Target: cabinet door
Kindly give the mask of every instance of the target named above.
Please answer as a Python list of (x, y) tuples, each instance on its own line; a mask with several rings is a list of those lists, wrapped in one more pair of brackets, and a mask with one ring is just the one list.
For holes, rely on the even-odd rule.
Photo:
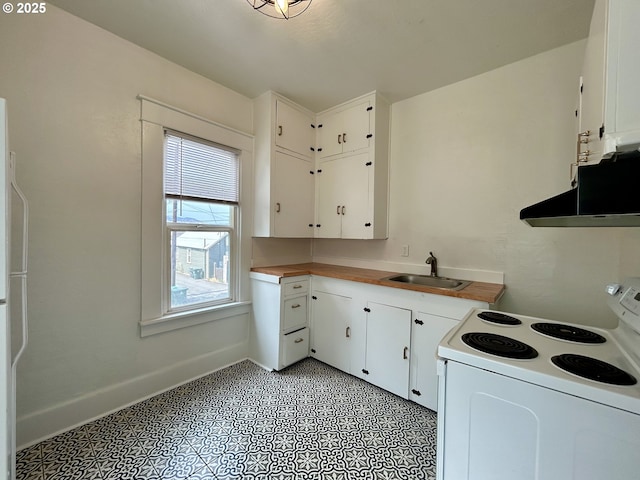
[(617, 143), (625, 145), (636, 145), (640, 140), (640, 94), (639, 90), (640, 82), (640, 63), (638, 59), (638, 46), (640, 42), (640, 2), (636, 0), (623, 0), (619, 1), (611, 1), (609, 13), (609, 30), (607, 38), (607, 67), (605, 128), (607, 132), (613, 132)]
[(350, 239), (362, 239), (371, 238), (373, 230), (372, 225), (371, 196), (373, 192), (370, 177), (373, 173), (372, 167), (367, 165), (369, 158), (368, 153), (361, 153), (337, 160), (339, 164), (338, 184), (339, 192), (339, 202), (341, 206), (341, 238)]
[(459, 321), (448, 318), (419, 312), (411, 325), (411, 341), (410, 384), (409, 399), (437, 412), (437, 394), (438, 378), (436, 368), (436, 358), (438, 345), (442, 339), (454, 326), (458, 325)]
[(349, 316), (352, 299), (348, 297), (317, 291), (312, 292), (312, 340), (311, 353), (316, 359), (349, 373), (351, 368), (350, 361), (350, 327)]
[(370, 141), (371, 125), (370, 127), (371, 109), (371, 101), (366, 101), (353, 106), (343, 112), (343, 123), (342, 152), (345, 153), (354, 151), (369, 147)]
[(274, 177), (272, 183), (274, 226), (274, 237), (312, 237), (313, 233), (314, 177), (311, 163), (280, 152), (275, 152), (275, 161)]
[(328, 113), (318, 118), (318, 126), (317, 130), (318, 140), (317, 145), (319, 158), (323, 158), (342, 153), (343, 116), (341, 112), (336, 112), (332, 113)]
[(313, 120), (310, 116), (299, 110), (278, 99), (276, 102), (276, 112), (275, 141), (276, 146), (282, 148), (295, 152), (310, 158), (312, 153), (311, 149), (314, 145), (314, 131), (311, 125)]
[(341, 173), (339, 164), (340, 160), (333, 160), (321, 164), (316, 174), (317, 189), (316, 206), (316, 223), (315, 236), (319, 238), (340, 238), (341, 234), (342, 217), (341, 212), (342, 201), (341, 192)]
[(367, 304), (368, 311), (366, 321), (366, 339), (365, 378), (370, 382), (403, 398), (408, 398), (409, 370), (409, 356), (411, 321), (411, 310), (369, 302)]
[(596, 0), (584, 57), (583, 68), (582, 104), (580, 125), (583, 132), (589, 131), (591, 135), (582, 137), (583, 141), (588, 139), (588, 143), (582, 144), (581, 151), (587, 151), (591, 152), (586, 163), (597, 163), (602, 156), (603, 144), (599, 129), (604, 125), (606, 43), (608, 0)]
[(323, 158), (355, 151), (369, 147), (371, 128), (370, 122), (371, 116), (371, 102), (367, 100), (340, 111), (327, 113), (318, 119), (318, 137), (319, 157)]

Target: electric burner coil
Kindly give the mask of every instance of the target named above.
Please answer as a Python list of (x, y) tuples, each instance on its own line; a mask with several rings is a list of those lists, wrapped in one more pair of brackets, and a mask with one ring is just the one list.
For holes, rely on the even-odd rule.
[(484, 353), (512, 359), (532, 359), (538, 357), (538, 352), (532, 347), (520, 341), (504, 336), (491, 333), (481, 332), (470, 332), (462, 335), (462, 341), (469, 346)]

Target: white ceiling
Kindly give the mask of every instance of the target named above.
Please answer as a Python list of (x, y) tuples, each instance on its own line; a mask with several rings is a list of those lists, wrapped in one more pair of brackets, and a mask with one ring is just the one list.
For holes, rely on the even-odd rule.
[(53, 4), (189, 69), (251, 98), (271, 89), (317, 112), (362, 94), (377, 90), (390, 101), (394, 102), (459, 81), (587, 36), (594, 0), (314, 0), (305, 14), (287, 21), (271, 18), (254, 11), (245, 0), (50, 0)]

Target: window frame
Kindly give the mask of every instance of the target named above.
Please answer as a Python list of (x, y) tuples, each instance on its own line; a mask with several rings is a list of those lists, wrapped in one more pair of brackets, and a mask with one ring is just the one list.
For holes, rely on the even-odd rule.
[[(182, 197), (182, 193), (178, 194), (168, 193), (163, 181), (163, 194), (164, 198), (163, 207), (163, 215), (165, 234), (164, 242), (165, 262), (163, 309), (165, 315), (201, 309), (219, 305), (223, 305), (235, 302), (238, 296), (237, 290), (236, 273), (237, 267), (236, 246), (239, 242), (238, 235), (238, 220), (240, 216), (240, 199), (236, 202), (222, 200), (200, 199), (193, 197)], [(172, 306), (171, 283), (172, 270), (171, 253), (171, 235), (176, 232), (227, 232), (229, 240), (229, 262), (231, 266), (228, 285), (228, 296), (222, 299), (181, 306)], [(171, 222), (167, 220), (167, 201), (197, 201), (203, 204), (224, 205), (230, 208), (231, 214), (227, 225), (220, 225), (201, 223), (191, 223)], [(237, 149), (202, 139), (186, 133), (164, 128), (164, 134), (165, 138), (163, 152), (163, 172), (166, 176), (166, 149), (167, 135), (228, 152), (234, 154), (237, 164), (237, 176), (240, 172), (240, 153)], [(187, 248), (187, 263), (191, 264), (191, 248)]]
[[(138, 95), (141, 105), (142, 145), (141, 257), (141, 306), (140, 333), (142, 337), (238, 315), (250, 314), (249, 278), (251, 235), (242, 233), (251, 231), (251, 191), (253, 168), (253, 136), (144, 96)], [(222, 303), (199, 304), (184, 308), (170, 308), (170, 263), (169, 232), (166, 216), (166, 201), (164, 185), (164, 143), (166, 130), (180, 133), (237, 151), (239, 166), (239, 202), (234, 209), (234, 238), (230, 238), (230, 262), (232, 266), (229, 288), (231, 299)], [(212, 225), (212, 230), (219, 231), (221, 227)], [(179, 224), (180, 228), (192, 226), (191, 224)]]

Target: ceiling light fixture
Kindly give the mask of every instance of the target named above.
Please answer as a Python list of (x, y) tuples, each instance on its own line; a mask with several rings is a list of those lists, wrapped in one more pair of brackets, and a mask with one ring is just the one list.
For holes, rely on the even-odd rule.
[(256, 10), (272, 18), (289, 19), (300, 15), (308, 9), (312, 1), (313, 0), (247, 0), (254, 10)]

